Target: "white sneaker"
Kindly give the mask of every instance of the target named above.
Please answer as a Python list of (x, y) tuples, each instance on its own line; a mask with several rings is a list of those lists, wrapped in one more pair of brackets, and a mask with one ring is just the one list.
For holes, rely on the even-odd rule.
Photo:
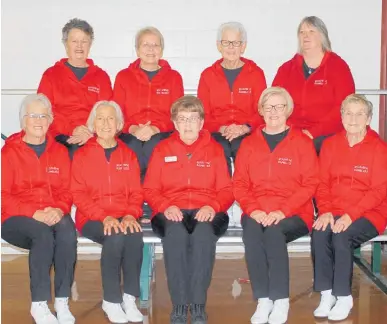
[(124, 323), (128, 323), (128, 320), (126, 315), (122, 308), (120, 303), (111, 303), (104, 300), (103, 299), (102, 308), (108, 318), (110, 322), (119, 324)]
[(353, 299), (351, 295), (347, 296), (342, 296), (337, 298), (337, 301), (335, 305), (331, 310), (328, 315), (328, 320), (337, 321), (341, 321), (347, 318), (353, 306)]
[(336, 302), (336, 298), (331, 294), (333, 290), (326, 290), (321, 292), (321, 298), (319, 306), (315, 309), (314, 314), (315, 317), (322, 318), (328, 317), (328, 315), (332, 308), (335, 304)]
[(128, 294), (124, 294), (123, 296), (123, 300), (122, 307), (124, 311), (126, 314), (127, 319), (131, 322), (142, 322), (143, 320), (143, 314), (139, 311), (135, 302), (136, 298), (135, 297)]
[(47, 301), (41, 301), (39, 302), (32, 302), (30, 312), (36, 324), (59, 324), (58, 320), (57, 319), (51, 312), (49, 308), (48, 309)]
[(56, 313), (58, 321), (61, 324), (73, 324), (75, 323), (75, 319), (71, 312), (70, 313), (68, 302), (68, 298), (55, 298), (54, 306)]
[(282, 324), (286, 323), (288, 317), (289, 307), (289, 298), (285, 298), (283, 299), (279, 299), (275, 301), (274, 300), (274, 305), (271, 313), (269, 317), (268, 322), (270, 324)]
[(273, 308), (273, 301), (268, 298), (259, 298), (258, 301), (257, 307), (255, 312), (251, 318), (251, 324), (266, 324), (268, 321), (269, 316)]

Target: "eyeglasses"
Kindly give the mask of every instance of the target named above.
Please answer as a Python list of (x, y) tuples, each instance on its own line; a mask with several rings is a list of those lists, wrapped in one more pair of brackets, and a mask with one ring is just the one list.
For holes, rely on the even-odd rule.
[(31, 114), (27, 114), (23, 116), (33, 119), (38, 119), (47, 120), (49, 119), (49, 115), (45, 114), (29, 113)]
[(223, 47), (229, 47), (231, 43), (233, 47), (239, 47), (241, 46), (243, 42), (241, 41), (235, 41), (221, 40), (220, 42)]
[(141, 48), (142, 47), (147, 50), (153, 49), (155, 50), (159, 50), (161, 49), (161, 45), (160, 44), (152, 43), (145, 42), (141, 44)]
[(344, 112), (343, 115), (344, 117), (349, 119), (353, 117), (357, 118), (355, 119), (360, 119), (365, 117), (368, 115), (364, 112), (360, 112), (355, 114), (347, 111), (348, 112)]
[(201, 118), (198, 116), (194, 116), (188, 117), (178, 116), (176, 119), (177, 123), (183, 124), (184, 123), (194, 123), (198, 122)]
[(277, 112), (283, 112), (285, 108), (288, 105), (284, 104), (271, 105), (267, 105), (269, 104), (263, 106), (263, 110), (266, 112), (270, 112), (274, 109)]

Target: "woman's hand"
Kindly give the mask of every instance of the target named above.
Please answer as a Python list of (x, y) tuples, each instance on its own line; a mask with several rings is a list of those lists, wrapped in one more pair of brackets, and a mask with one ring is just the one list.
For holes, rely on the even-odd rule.
[(241, 136), (251, 131), (249, 127), (245, 125), (240, 125), (232, 124), (227, 127), (224, 130), (222, 135), (230, 142), (236, 138)]
[(142, 232), (142, 230), (141, 226), (133, 216), (129, 215), (126, 215), (121, 221), (120, 225), (121, 231), (125, 234), (127, 234), (127, 229), (129, 228), (130, 233), (135, 233), (133, 232), (139, 233), (137, 232)]
[(84, 145), (93, 135), (87, 127), (83, 125), (82, 125), (75, 127), (72, 134), (67, 141), (67, 143), (72, 144)]
[(250, 217), (257, 221), (257, 223), (261, 224), (264, 219), (267, 215), (266, 212), (259, 210), (254, 210), (250, 215)]
[(264, 219), (263, 218), (262, 225), (265, 227), (273, 225), (277, 225), (281, 220), (285, 218), (285, 215), (282, 211), (278, 210), (270, 212)]
[(46, 214), (46, 223), (50, 226), (54, 225), (60, 222), (60, 221), (64, 215), (63, 211), (61, 209), (57, 208), (49, 207), (47, 207), (43, 210)]
[(165, 217), (169, 220), (177, 222), (179, 222), (183, 220), (183, 215), (180, 209), (176, 206), (169, 206), (164, 212)]
[(334, 218), (332, 213), (328, 212), (323, 214), (317, 218), (312, 227), (316, 230), (320, 230), (325, 231), (327, 227), (330, 223), (331, 227), (332, 231), (333, 230), (335, 222)]
[(104, 229), (104, 235), (106, 235), (110, 236), (112, 233), (112, 229), (114, 229), (115, 233), (118, 234), (119, 234), (121, 226), (119, 220), (111, 216), (107, 216), (103, 221)]
[(200, 222), (205, 222), (207, 221), (211, 222), (215, 216), (215, 210), (210, 206), (206, 205), (199, 209), (194, 218)]
[(313, 140), (315, 138), (313, 136), (308, 130), (304, 129), (303, 128), (302, 132), (307, 135), (307, 136)]
[(336, 221), (332, 229), (333, 233), (340, 233), (346, 231), (351, 224), (352, 224), (352, 220), (348, 214), (344, 214), (338, 219)]

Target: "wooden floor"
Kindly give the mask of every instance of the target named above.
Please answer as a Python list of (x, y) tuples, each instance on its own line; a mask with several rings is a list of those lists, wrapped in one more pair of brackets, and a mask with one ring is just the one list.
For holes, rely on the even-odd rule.
[[(208, 293), (208, 305), (209, 323), (218, 324), (250, 323), (249, 319), (255, 310), (256, 304), (253, 300), (249, 284), (238, 284), (237, 278), (247, 278), (247, 273), (243, 255), (228, 255), (222, 254), (217, 256), (212, 283)], [(29, 314), (30, 303), (28, 267), (28, 256), (2, 256), (2, 299), (2, 323), (7, 324), (23, 323), (32, 324), (32, 319)], [(101, 307), (101, 286), (99, 262), (97, 255), (87, 256), (79, 255), (75, 278), (77, 286), (73, 290), (71, 309), (77, 320), (76, 324), (88, 324), (109, 323), (102, 313)], [(318, 321), (314, 319), (312, 314), (319, 301), (319, 295), (312, 292), (312, 270), (310, 258), (308, 254), (303, 255), (298, 253), (290, 258), (291, 274), (291, 305), (288, 324), (328, 323), (328, 321)], [(387, 297), (355, 266), (353, 284), (354, 308), (349, 319), (339, 323), (346, 324), (380, 324), (387, 323)], [(171, 306), (167, 288), (163, 261), (159, 259), (156, 263), (156, 282), (153, 287), (152, 299), (148, 308), (141, 311), (146, 315), (143, 323), (160, 324), (168, 324), (169, 314)], [(383, 256), (383, 273), (387, 276), (387, 257)]]

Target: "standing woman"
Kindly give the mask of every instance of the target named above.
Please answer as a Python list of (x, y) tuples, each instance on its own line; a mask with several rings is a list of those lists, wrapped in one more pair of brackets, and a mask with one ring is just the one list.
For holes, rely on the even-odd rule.
[(107, 73), (103, 70), (94, 64), (93, 60), (88, 58), (90, 49), (94, 38), (94, 32), (92, 26), (86, 21), (75, 18), (69, 21), (62, 29), (62, 40), (67, 54), (67, 58), (63, 58), (54, 65), (45, 71), (39, 84), (38, 93), (44, 93), (50, 100), (55, 118), (53, 123), (50, 127), (49, 131), (55, 138), (60, 143), (67, 147), (71, 158), (78, 147), (85, 144), (93, 135), (88, 129), (86, 125), (86, 121), (93, 106), (98, 100), (109, 100), (112, 94), (111, 82)]
[(221, 25), (218, 30), (217, 43), (217, 48), (222, 57), (202, 72), (198, 87), (198, 96), (203, 103), (206, 115), (204, 128), (210, 131), (214, 139), (222, 145), (227, 161), (230, 176), (232, 172), (231, 159), (235, 160), (236, 155), (242, 140), (259, 126), (263, 121), (256, 109), (260, 95), (266, 87), (266, 81), (262, 69), (253, 61), (243, 57), (247, 44), (247, 33), (243, 25), (238, 22), (229, 22)]
[(323, 21), (319, 17), (312, 16), (303, 18), (298, 27), (298, 52), (293, 58), (282, 65), (278, 70), (272, 85), (285, 88), (290, 94), (294, 101), (294, 111), (288, 123), (300, 129), (313, 140), (317, 153), (319, 153), (322, 142), (325, 138), (342, 130), (342, 126), (340, 114), (340, 107), (343, 100), (350, 94), (355, 92), (354, 81), (350, 69), (347, 64), (342, 58), (332, 51), (327, 28)]
[(137, 32), (135, 40), (135, 47), (138, 58), (127, 67), (118, 73), (115, 81), (113, 99), (121, 106), (125, 119), (125, 124), (123, 128), (123, 133), (120, 137), (136, 154), (140, 164), (142, 180), (146, 171), (149, 159), (156, 144), (170, 135), (174, 128), (170, 118), (170, 108), (173, 102), (184, 94), (182, 77), (177, 71), (173, 70), (167, 61), (162, 59), (164, 47), (164, 37), (156, 27), (145, 27)]

